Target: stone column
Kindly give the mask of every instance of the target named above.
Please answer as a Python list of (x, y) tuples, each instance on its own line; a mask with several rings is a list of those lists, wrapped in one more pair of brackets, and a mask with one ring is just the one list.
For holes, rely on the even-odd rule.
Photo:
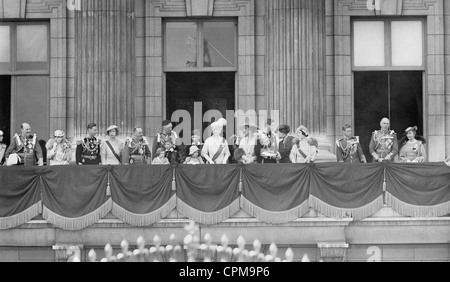
[(326, 85), (325, 60), (325, 0), (274, 0), (267, 2), (267, 53), (268, 66), (267, 73), (267, 103), (269, 110), (280, 110), (280, 122), (290, 125), (293, 131), (300, 125), (306, 126), (313, 137), (317, 138), (319, 142), (319, 155), (317, 161), (321, 162), (330, 161), (336, 161), (336, 157), (330, 153), (331, 144), (327, 137)]
[(131, 135), (135, 118), (135, 34), (134, 0), (86, 0), (82, 2), (81, 11), (75, 11), (75, 128), (75, 136), (79, 137), (84, 135), (86, 131), (86, 125), (91, 122), (97, 123), (100, 133), (105, 132), (108, 126), (114, 124), (118, 126), (122, 135)]

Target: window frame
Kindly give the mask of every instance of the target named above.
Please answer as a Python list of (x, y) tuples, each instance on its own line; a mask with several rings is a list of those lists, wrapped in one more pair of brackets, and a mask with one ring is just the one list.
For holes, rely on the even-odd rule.
[[(0, 21), (0, 26), (10, 26), (10, 67), (8, 71), (0, 70), (0, 75), (49, 75), (50, 73), (51, 44), (50, 37), (50, 21), (32, 21), (28, 22), (18, 21), (10, 21), (6, 22), (4, 21)], [(36, 70), (18, 70), (17, 67), (18, 60), (17, 57), (17, 48), (18, 44), (17, 31), (17, 26), (23, 26), (25, 25), (42, 25), (46, 26), (47, 32), (47, 56), (46, 69)]]
[[(164, 72), (237, 72), (238, 68), (238, 23), (236, 18), (227, 18), (216, 18), (212, 19), (198, 18), (191, 19), (169, 18), (163, 20), (163, 30), (164, 34), (163, 39), (163, 66)], [(234, 59), (234, 67), (204, 67), (203, 52), (204, 54), (204, 47), (202, 43), (204, 37), (203, 33), (204, 27), (204, 23), (208, 22), (223, 22), (225, 21), (234, 23), (235, 31), (235, 43), (234, 50), (235, 54)], [(167, 67), (167, 32), (167, 23), (175, 23), (173, 22), (182, 23), (197, 23), (197, 58), (201, 58), (197, 62), (197, 67)]]
[[(400, 18), (396, 17), (388, 18), (374, 18), (356, 17), (351, 19), (351, 57), (352, 71), (419, 71), (425, 71), (427, 63), (427, 43), (426, 32), (427, 28), (425, 19), (421, 17), (404, 17)], [(384, 23), (385, 56), (385, 66), (355, 66), (355, 52), (354, 48), (355, 44), (354, 23), (359, 21), (361, 22), (378, 21), (378, 22), (383, 21)], [(393, 59), (392, 44), (392, 22), (398, 22), (400, 21), (420, 21), (422, 24), (422, 66), (393, 66), (392, 63)]]

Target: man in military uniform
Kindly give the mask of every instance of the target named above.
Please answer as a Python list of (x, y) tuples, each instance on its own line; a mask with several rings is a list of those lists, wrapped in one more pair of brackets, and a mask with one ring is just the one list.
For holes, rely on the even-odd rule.
[(139, 127), (134, 129), (132, 138), (128, 138), (125, 144), (124, 149), (122, 155), (122, 163), (126, 165), (140, 165), (151, 164), (152, 160), (152, 156), (149, 148), (149, 144), (146, 137), (144, 135), (143, 129)]
[(31, 134), (31, 126), (27, 123), (23, 123), (21, 126), (21, 135), (15, 134), (14, 138), (11, 144), (6, 151), (5, 156), (7, 160), (7, 165), (10, 166), (16, 165), (35, 166), (37, 161), (38, 166), (43, 166), (43, 156), (42, 149), (37, 141), (37, 134)]
[(174, 143), (178, 152), (182, 152), (184, 147), (180, 144), (179, 145), (180, 141), (177, 134), (172, 130), (173, 128), (172, 122), (168, 120), (164, 120), (162, 124), (162, 132), (157, 134), (156, 137), (153, 142), (152, 151), (152, 158), (153, 158), (157, 157), (156, 152), (158, 148), (162, 148), (165, 149), (165, 144), (170, 138)]
[(3, 131), (0, 130), (0, 167), (5, 161), (5, 152), (7, 147), (6, 144), (3, 143), (3, 137), (4, 139), (3, 135), (4, 135)]
[(369, 147), (369, 151), (373, 158), (373, 162), (393, 161), (399, 150), (398, 142), (396, 133), (392, 130), (389, 130), (390, 126), (390, 121), (386, 117), (380, 122), (381, 130), (373, 132), (371, 140)]
[(97, 125), (94, 123), (90, 123), (87, 127), (88, 134), (85, 138), (77, 142), (76, 155), (76, 161), (77, 165), (100, 165), (101, 163), (100, 148), (101, 144), (101, 140), (97, 138), (98, 132)]
[(367, 163), (365, 155), (363, 153), (362, 148), (357, 137), (352, 136), (352, 127), (346, 123), (342, 128), (343, 132), (343, 138), (339, 139), (336, 143), (337, 149), (336, 148), (337, 160), (338, 162), (359, 163)]

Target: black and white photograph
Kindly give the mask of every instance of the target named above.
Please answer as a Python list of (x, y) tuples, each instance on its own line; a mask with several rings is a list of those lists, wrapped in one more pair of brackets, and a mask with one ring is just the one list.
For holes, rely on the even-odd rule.
[[(169, 273), (169, 280), (276, 279), (283, 270), (270, 263), (365, 262), (450, 262), (450, 0), (0, 0), (0, 262), (149, 262), (154, 272)], [(170, 269), (157, 266), (172, 262)]]

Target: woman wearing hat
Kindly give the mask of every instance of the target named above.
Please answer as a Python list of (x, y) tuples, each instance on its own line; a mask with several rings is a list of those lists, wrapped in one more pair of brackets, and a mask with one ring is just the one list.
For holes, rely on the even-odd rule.
[(399, 148), (400, 146), (399, 160), (404, 163), (411, 162), (425, 162), (427, 157), (426, 152), (425, 146), (426, 142), (425, 138), (417, 135), (417, 130), (418, 130), (417, 126), (413, 126), (415, 127), (410, 127), (405, 130), (405, 136), (401, 139)]
[(294, 137), (292, 136), (288, 136), (291, 130), (289, 125), (281, 125), (278, 129), (278, 136), (279, 140), (277, 156), (276, 157), (277, 163), (291, 163), (290, 156), (291, 151), (293, 146)]
[(200, 149), (196, 146), (194, 145), (190, 147), (189, 155), (186, 159), (184, 163), (185, 164), (190, 164), (195, 165), (200, 164), (204, 164), (202, 157), (199, 155), (200, 151)]
[(245, 153), (246, 157), (247, 163), (258, 163), (261, 152), (261, 144), (258, 138), (257, 137), (257, 126), (252, 124), (246, 124), (240, 129), (243, 129), (243, 137), (239, 142), (239, 148), (243, 149)]
[(47, 151), (47, 160), (50, 166), (61, 165), (69, 165), (72, 158), (72, 154), (71, 145), (69, 141), (65, 137), (65, 133), (61, 130), (56, 130), (54, 134), (54, 138), (49, 140), (46, 145)]
[(119, 134), (117, 125), (111, 125), (107, 130), (107, 134), (108, 138), (105, 143), (101, 146), (100, 155), (101, 155), (102, 165), (122, 165), (121, 158), (122, 152), (125, 145), (115, 137)]
[(205, 142), (202, 151), (202, 155), (206, 160), (210, 164), (227, 164), (230, 153), (227, 140), (223, 137), (221, 135), (223, 128), (226, 124), (226, 119), (218, 119), (220, 120), (210, 125), (213, 131), (213, 136), (209, 137)]
[(313, 138), (308, 139), (309, 135), (307, 128), (301, 125), (296, 131), (296, 138), (291, 152), (290, 157), (292, 163), (307, 163), (314, 162), (316, 158), (317, 154), (317, 140)]

